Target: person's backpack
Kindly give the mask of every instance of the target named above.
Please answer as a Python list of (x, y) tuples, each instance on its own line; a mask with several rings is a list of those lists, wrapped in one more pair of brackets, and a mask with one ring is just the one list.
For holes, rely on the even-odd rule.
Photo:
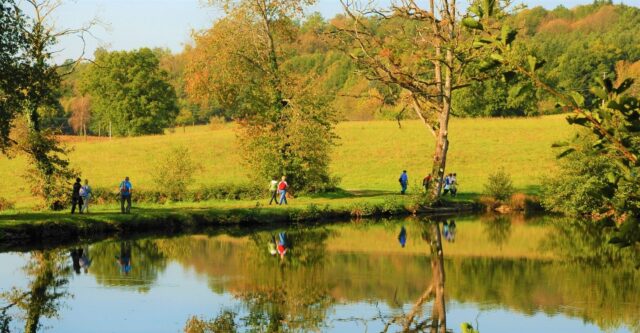
[(287, 186), (286, 182), (282, 181), (281, 181), (278, 186), (278, 190), (280, 190), (281, 191), (286, 189), (287, 187)]
[(84, 186), (82, 187), (81, 187), (79, 191), (79, 195), (82, 197), (86, 196), (86, 190)]
[(129, 188), (126, 183), (127, 182), (123, 182), (121, 185), (121, 194), (126, 195), (130, 194), (129, 193)]

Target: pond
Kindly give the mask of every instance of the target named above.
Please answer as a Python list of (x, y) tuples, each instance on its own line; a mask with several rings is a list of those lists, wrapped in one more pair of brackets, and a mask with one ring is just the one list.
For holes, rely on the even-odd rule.
[[(371, 332), (428, 331), (435, 318), (446, 319), (447, 331), (460, 332), (462, 323), (469, 322), (481, 332), (640, 332), (640, 274), (637, 270), (602, 266), (594, 260), (578, 262), (566, 260), (562, 250), (583, 247), (584, 237), (579, 242), (550, 218), (527, 220), (521, 217), (459, 217), (433, 221), (418, 219), (349, 222), (312, 226), (290, 226), (256, 231), (243, 228), (220, 230), (207, 234), (108, 240), (96, 243), (18, 253), (0, 253), (0, 311), (4, 312), (0, 324), (14, 332), (175, 332), (207, 326), (227, 330), (267, 332)], [(439, 282), (443, 282), (444, 293), (438, 293)], [(277, 248), (282, 234), (285, 247)], [(444, 273), (444, 282), (438, 276), (440, 267)], [(277, 252), (286, 249), (284, 256)]]

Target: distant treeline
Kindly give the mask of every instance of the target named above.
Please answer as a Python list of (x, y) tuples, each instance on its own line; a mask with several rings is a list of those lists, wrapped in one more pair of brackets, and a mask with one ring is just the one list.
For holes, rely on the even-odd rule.
[[(95, 54), (95, 62), (80, 64), (72, 74), (65, 77), (60, 94), (60, 107), (41, 111), (45, 126), (61, 129), (66, 133), (102, 135), (134, 135), (160, 133), (167, 127), (233, 120), (235, 111), (222, 108), (214, 98), (207, 99), (188, 89), (188, 84), (198, 72), (188, 70), (189, 64), (205, 54), (200, 42), (186, 47), (180, 54), (173, 54), (167, 49), (144, 49), (127, 52), (110, 52), (100, 48)], [(542, 77), (553, 86), (568, 90), (587, 91), (597, 77), (605, 76), (619, 81), (628, 77), (640, 78), (640, 8), (614, 4), (609, 1), (597, 1), (592, 4), (568, 9), (562, 6), (549, 10), (539, 7), (520, 10), (510, 16), (511, 25), (520, 28), (516, 51), (531, 52), (548, 61), (541, 71)], [(334, 39), (328, 37), (334, 22), (347, 19), (342, 14), (328, 20), (314, 12), (295, 24), (296, 28), (286, 41), (279, 41), (284, 46), (279, 52), (289, 53), (283, 66), (289, 71), (316, 77), (317, 89), (333, 99), (332, 104), (344, 120), (397, 119), (414, 116), (412, 112), (403, 112), (399, 88), (395, 90), (369, 80), (361, 74), (346, 54), (339, 50)], [(559, 112), (555, 105), (555, 100), (523, 79), (517, 83), (508, 85), (497, 75), (495, 79), (475, 83), (454, 93), (454, 115), (461, 117), (489, 116), (493, 117), (530, 116)], [(640, 84), (636, 84), (631, 93), (640, 93)], [(205, 35), (208, 31), (201, 31), (194, 38)]]

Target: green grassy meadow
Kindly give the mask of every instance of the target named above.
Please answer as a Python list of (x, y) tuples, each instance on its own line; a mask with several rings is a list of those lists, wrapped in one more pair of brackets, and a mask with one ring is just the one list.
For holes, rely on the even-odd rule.
[[(536, 194), (542, 177), (551, 173), (556, 165), (551, 143), (568, 138), (573, 130), (560, 115), (535, 118), (499, 119), (480, 119), (476, 118), (452, 119), (450, 127), (450, 149), (447, 172), (457, 172), (460, 193), (476, 195), (481, 193), (488, 174), (497, 168), (503, 167), (511, 174), (515, 185), (520, 192)], [(152, 176), (160, 159), (174, 146), (187, 146), (203, 168), (197, 175), (193, 186), (247, 182), (248, 171), (242, 165), (233, 124), (215, 130), (208, 126), (187, 127), (165, 135), (128, 138), (73, 140), (67, 143), (74, 149), (70, 156), (72, 166), (82, 172), (82, 178), (88, 178), (94, 187), (116, 188), (123, 176), (130, 176), (135, 188), (153, 189)], [(430, 168), (434, 139), (419, 121), (404, 121), (401, 128), (394, 121), (365, 121), (361, 122), (345, 122), (338, 125), (337, 132), (340, 138), (332, 156), (332, 172), (342, 178), (339, 187), (371, 199), (398, 191), (397, 179), (403, 169), (408, 170), (411, 185), (417, 186)], [(10, 160), (3, 156), (0, 160), (0, 196), (16, 202), (16, 209), (23, 210), (36, 205), (21, 177), (27, 163), (22, 157)], [(294, 200), (300, 204), (323, 203), (333, 200), (328, 198), (303, 198)], [(190, 204), (196, 206), (209, 205), (226, 206), (232, 203), (209, 203)], [(251, 206), (256, 202), (235, 202), (233, 206)]]

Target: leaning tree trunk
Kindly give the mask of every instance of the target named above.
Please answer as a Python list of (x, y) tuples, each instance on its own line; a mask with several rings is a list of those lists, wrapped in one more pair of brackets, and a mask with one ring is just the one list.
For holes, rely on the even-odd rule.
[[(432, 174), (435, 180), (432, 193), (435, 198), (439, 197), (442, 191), (444, 178), (446, 170), (447, 155), (449, 146), (448, 133), (448, 125), (451, 111), (451, 107), (453, 84), (453, 70), (455, 63), (455, 58), (452, 48), (452, 44), (455, 39), (455, 0), (452, 0), (449, 4), (445, 2), (445, 6), (441, 12), (443, 17), (446, 18), (446, 32), (441, 34), (440, 28), (434, 20), (433, 27), (436, 36), (443, 36), (445, 41), (447, 41), (445, 56), (443, 60), (446, 66), (442, 66), (440, 57), (441, 53), (441, 41), (437, 38), (436, 47), (436, 55), (438, 60), (434, 61), (436, 73), (436, 81), (440, 96), (441, 107), (438, 119), (438, 132), (437, 132)], [(433, 0), (431, 2), (431, 11), (434, 16), (435, 12)], [(444, 67), (444, 82), (442, 82), (442, 68)]]

